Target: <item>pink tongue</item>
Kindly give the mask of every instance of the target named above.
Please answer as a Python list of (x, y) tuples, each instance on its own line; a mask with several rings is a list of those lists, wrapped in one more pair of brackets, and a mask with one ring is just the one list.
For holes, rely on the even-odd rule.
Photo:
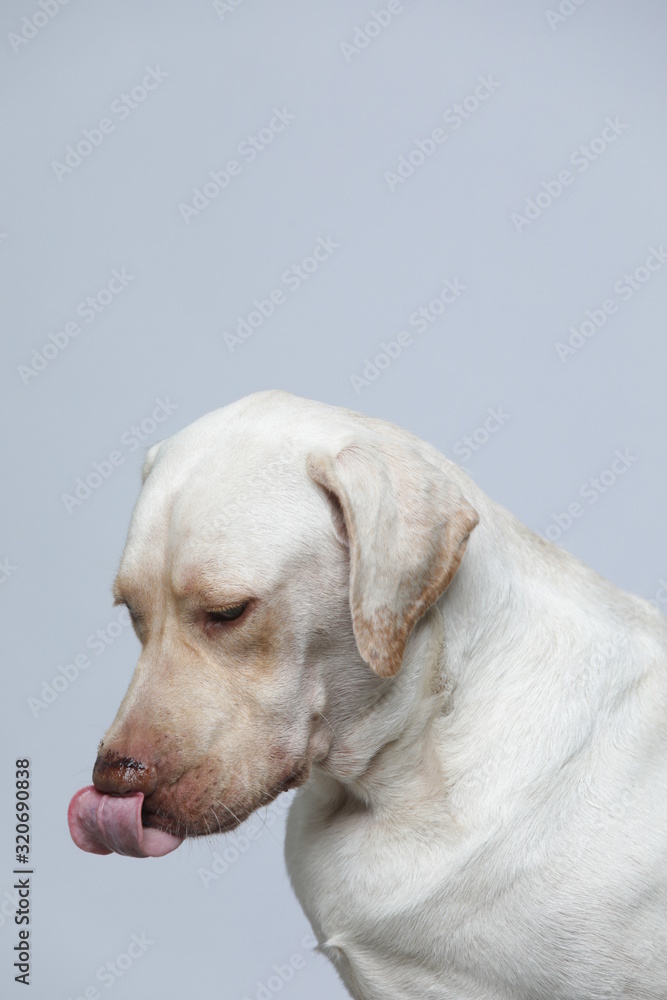
[(132, 857), (159, 857), (173, 851), (182, 843), (182, 839), (161, 830), (143, 827), (141, 820), (143, 793), (137, 792), (122, 796), (115, 796), (101, 793), (93, 786), (88, 786), (74, 794), (68, 809), (68, 823), (72, 838), (78, 847), (88, 852), (105, 855), (113, 852)]

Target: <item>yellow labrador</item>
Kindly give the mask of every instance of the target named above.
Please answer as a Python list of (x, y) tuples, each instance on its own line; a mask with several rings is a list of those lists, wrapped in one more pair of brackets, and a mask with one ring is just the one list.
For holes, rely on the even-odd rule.
[(622, 592), (564, 552), (530, 532), (433, 448), (391, 424), (280, 392), (262, 392), (206, 416), (148, 452), (141, 490), (114, 589), (117, 602), (127, 604), (143, 648), (131, 685), (99, 749), (92, 786), (77, 793), (70, 806), (71, 835), (83, 849), (143, 856), (165, 854), (187, 837), (229, 830), (283, 790), (300, 786), (289, 815), (286, 856), (292, 883), (322, 947), (356, 1000), (663, 1000), (667, 995), (667, 638), (665, 621), (647, 602)]

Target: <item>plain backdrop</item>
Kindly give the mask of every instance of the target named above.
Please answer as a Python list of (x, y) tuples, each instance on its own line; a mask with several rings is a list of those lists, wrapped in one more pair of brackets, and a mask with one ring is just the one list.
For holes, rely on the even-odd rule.
[[(164, 859), (141, 861), (83, 854), (70, 841), (65, 816), (70, 795), (89, 780), (97, 746), (127, 687), (139, 644), (111, 606), (110, 589), (138, 488), (145, 448), (210, 410), (258, 389), (277, 387), (389, 419), (428, 440), (467, 469), (489, 495), (621, 586), (666, 606), (667, 522), (664, 516), (664, 401), (667, 294), (667, 118), (665, 114), (667, 13), (663, 0), (511, 0), (402, 0), (178, 2), (171, 0), (4, 0), (0, 14), (3, 157), (0, 214), (4, 514), (0, 539), (0, 608), (3, 640), (0, 865), (0, 994), (46, 1000), (84, 997), (252, 1000), (341, 1000), (346, 994), (329, 964), (309, 946), (307, 922), (290, 890), (282, 857), (286, 798), (257, 816), (246, 833), (191, 843)], [(14, 759), (32, 759), (32, 988), (14, 984)]]

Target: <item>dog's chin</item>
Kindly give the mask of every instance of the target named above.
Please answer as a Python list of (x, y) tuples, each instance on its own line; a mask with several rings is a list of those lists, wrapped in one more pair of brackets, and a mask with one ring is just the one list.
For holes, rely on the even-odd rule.
[(158, 829), (176, 836), (192, 838), (230, 832), (247, 820), (256, 810), (269, 805), (283, 792), (296, 788), (305, 783), (310, 773), (310, 766), (303, 766), (294, 771), (270, 788), (257, 794), (251, 799), (246, 798), (241, 801), (218, 801), (196, 812), (177, 809), (176, 803), (170, 810), (145, 804), (142, 810), (142, 825), (147, 828)]
[(225, 809), (219, 805), (219, 810), (214, 808), (198, 816), (178, 816), (167, 814), (160, 810), (153, 812), (146, 809), (142, 809), (142, 825), (146, 828), (157, 829), (181, 838), (193, 838), (229, 832), (235, 829), (249, 817), (254, 810), (239, 813), (235, 810), (234, 815), (222, 820), (220, 813), (225, 816)]

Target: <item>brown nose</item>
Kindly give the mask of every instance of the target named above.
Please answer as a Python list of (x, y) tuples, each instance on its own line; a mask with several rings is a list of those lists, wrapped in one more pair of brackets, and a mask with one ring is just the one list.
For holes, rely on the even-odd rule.
[(99, 791), (114, 794), (124, 794), (140, 791), (146, 796), (150, 795), (155, 789), (157, 784), (157, 771), (154, 765), (146, 764), (131, 757), (122, 756), (111, 750), (98, 755), (93, 771), (92, 779), (95, 786)]

